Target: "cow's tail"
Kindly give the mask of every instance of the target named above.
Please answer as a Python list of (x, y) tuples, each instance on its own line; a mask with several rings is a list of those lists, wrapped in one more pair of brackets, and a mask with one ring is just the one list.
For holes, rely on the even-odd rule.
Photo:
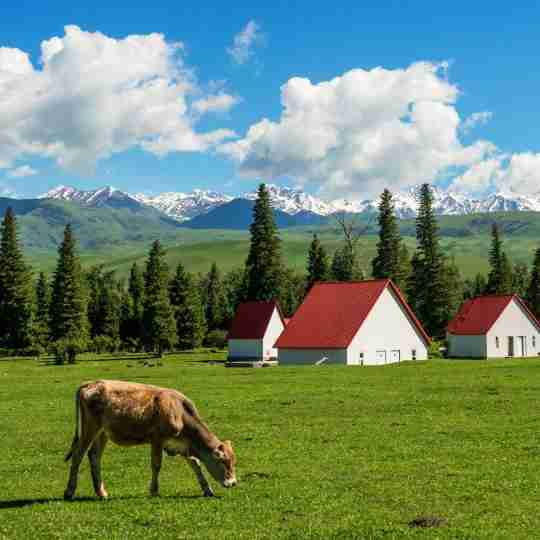
[(70, 449), (63, 460), (66, 462), (70, 460), (77, 445), (79, 441), (81, 433), (81, 421), (80, 398), (80, 387), (75, 394), (75, 410), (76, 422), (75, 433), (73, 441)]

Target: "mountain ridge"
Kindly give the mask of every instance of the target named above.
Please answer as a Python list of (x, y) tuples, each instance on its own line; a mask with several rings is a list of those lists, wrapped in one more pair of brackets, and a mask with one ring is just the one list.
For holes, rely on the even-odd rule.
[[(211, 213), (218, 208), (238, 199), (252, 201), (256, 198), (256, 192), (249, 192), (236, 197), (214, 191), (197, 189), (190, 193), (178, 192), (166, 192), (156, 195), (147, 195), (143, 193), (130, 194), (109, 186), (102, 187), (95, 190), (81, 190), (68, 186), (60, 185), (44, 194), (40, 198), (60, 200), (74, 202), (83, 206), (140, 209), (141, 206), (151, 207), (182, 224)], [(433, 206), (437, 215), (462, 215), (508, 211), (527, 211), (540, 212), (540, 195), (532, 196), (501, 192), (490, 194), (484, 198), (472, 199), (466, 196), (437, 187), (433, 187)], [(360, 214), (377, 212), (378, 200), (356, 200), (338, 199), (328, 202), (295, 188), (283, 187), (269, 184), (268, 188), (273, 208), (291, 216), (304, 215), (307, 221), (314, 216), (328, 217), (341, 212)], [(406, 190), (394, 193), (394, 201), (397, 218), (408, 219), (416, 217), (417, 207), (416, 195), (417, 185)]]

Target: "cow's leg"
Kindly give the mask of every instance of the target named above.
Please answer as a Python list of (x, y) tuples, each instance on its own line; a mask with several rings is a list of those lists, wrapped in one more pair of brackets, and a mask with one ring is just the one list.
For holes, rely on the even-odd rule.
[(199, 459), (192, 456), (186, 458), (188, 462), (194, 472), (196, 476), (200, 486), (203, 492), (204, 496), (209, 497), (214, 496), (214, 493), (203, 473)]
[(73, 499), (77, 487), (79, 467), (85, 454), (97, 435), (98, 434), (98, 430), (95, 425), (89, 424), (82, 422), (82, 432), (76, 447), (73, 451), (71, 459), (71, 468), (68, 483), (64, 495), (64, 499), (69, 500)]
[(109, 497), (102, 480), (101, 471), (101, 459), (108, 439), (106, 434), (103, 430), (100, 435), (96, 437), (88, 453), (90, 464), (93, 483), (95, 492), (98, 497), (103, 498)]
[(161, 442), (152, 442), (151, 447), (151, 455), (152, 477), (150, 488), (150, 492), (151, 496), (159, 496), (159, 475), (162, 463), (162, 452), (163, 448)]

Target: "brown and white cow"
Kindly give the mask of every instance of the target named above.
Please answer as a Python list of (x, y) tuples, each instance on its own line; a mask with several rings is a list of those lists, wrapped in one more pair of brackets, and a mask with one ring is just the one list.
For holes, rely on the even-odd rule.
[(205, 496), (212, 496), (213, 492), (202, 471), (201, 462), (205, 466), (213, 478), (226, 488), (236, 485), (235, 466), (235, 455), (230, 441), (220, 441), (208, 428), (199, 415), (193, 403), (178, 391), (149, 385), (119, 381), (102, 380), (81, 385), (76, 394), (76, 433), (70, 450), (64, 460), (71, 460), (70, 476), (64, 495), (64, 499), (73, 499), (77, 485), (79, 466), (87, 450), (89, 458), (94, 488), (98, 497), (103, 498), (108, 496), (101, 478), (101, 458), (108, 439), (122, 446), (151, 444), (152, 479), (149, 492), (156, 497), (159, 493), (159, 476), (163, 450), (169, 455), (181, 455), (187, 460), (194, 472)]

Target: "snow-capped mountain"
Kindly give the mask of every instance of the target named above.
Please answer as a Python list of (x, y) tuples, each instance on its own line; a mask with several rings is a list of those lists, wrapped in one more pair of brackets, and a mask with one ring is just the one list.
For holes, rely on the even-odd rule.
[(111, 186), (107, 186), (94, 190), (81, 190), (68, 186), (61, 185), (41, 195), (39, 198), (62, 200), (75, 202), (84, 206), (95, 207), (107, 206), (116, 207), (128, 207), (135, 208), (140, 207), (140, 204), (134, 197)]
[[(273, 207), (283, 211), (290, 215), (294, 215), (300, 212), (305, 211), (324, 216), (329, 215), (337, 211), (333, 203), (328, 203), (316, 197), (297, 189), (285, 187), (281, 187), (268, 183), (267, 187)], [(251, 200), (257, 199), (257, 191), (245, 193), (241, 198)]]
[(167, 192), (152, 196), (139, 193), (132, 196), (141, 203), (155, 208), (178, 221), (185, 221), (197, 216), (207, 213), (213, 209), (232, 200), (231, 196), (211, 191), (195, 189), (192, 193), (172, 192)]
[[(58, 186), (40, 197), (76, 202), (86, 206), (138, 207), (142, 205), (152, 207), (172, 218), (181, 222), (206, 214), (218, 207), (231, 202), (235, 197), (218, 192), (203, 190), (195, 190), (191, 193), (168, 192), (150, 196), (142, 193), (132, 195), (108, 186), (95, 190), (86, 191), (67, 186)], [(433, 200), (435, 212), (440, 215), (458, 215), (476, 213), (507, 211), (540, 211), (540, 193), (535, 196), (529, 196), (501, 192), (489, 195), (481, 199), (474, 199), (461, 194), (439, 188), (433, 186)], [(329, 202), (324, 201), (299, 189), (278, 186), (269, 184), (268, 189), (273, 207), (293, 216), (302, 213), (309, 213), (321, 216), (328, 216), (337, 212), (363, 213), (377, 211), (378, 200), (339, 199)], [(394, 202), (396, 214), (399, 218), (411, 218), (416, 215), (418, 207), (417, 196), (418, 185), (394, 194)], [(251, 200), (256, 199), (256, 190), (242, 195), (236, 198)]]

